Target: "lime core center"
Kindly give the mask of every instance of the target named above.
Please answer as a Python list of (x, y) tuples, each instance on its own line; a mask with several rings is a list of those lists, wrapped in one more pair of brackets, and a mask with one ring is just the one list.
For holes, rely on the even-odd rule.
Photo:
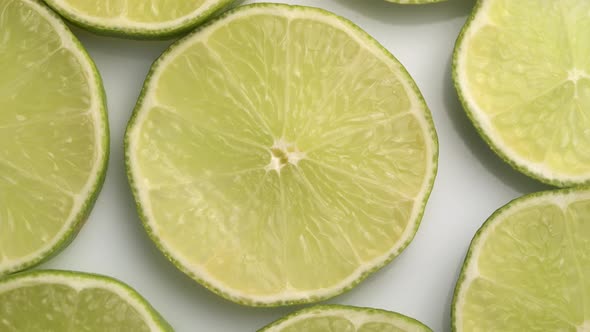
[(280, 174), (282, 168), (289, 165), (297, 166), (300, 160), (305, 159), (305, 153), (301, 151), (293, 144), (287, 142), (281, 139), (275, 141), (273, 145), (270, 149), (270, 163), (264, 168), (267, 172), (273, 170)]
[(582, 79), (590, 79), (590, 76), (586, 71), (575, 68), (574, 68), (568, 72), (568, 80), (574, 83), (575, 87), (574, 96), (576, 99), (579, 97), (579, 93), (578, 88), (579, 90), (578, 82)]
[(590, 75), (583, 70), (580, 70), (576, 68), (574, 68), (568, 72), (568, 80), (573, 81), (571, 82), (577, 83), (580, 79), (587, 78), (587, 79), (590, 78)]

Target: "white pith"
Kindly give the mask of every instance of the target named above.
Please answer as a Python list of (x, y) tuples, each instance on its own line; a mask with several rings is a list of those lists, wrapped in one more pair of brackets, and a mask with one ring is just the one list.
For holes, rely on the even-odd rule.
[(364, 308), (357, 308), (353, 307), (349, 308), (337, 307), (332, 308), (326, 307), (320, 307), (316, 309), (314, 308), (297, 313), (283, 321), (264, 330), (264, 332), (279, 332), (299, 322), (310, 318), (335, 317), (345, 319), (355, 326), (355, 330), (359, 330), (364, 325), (368, 323), (380, 323), (389, 324), (407, 332), (413, 332), (428, 331), (425, 328), (399, 314), (368, 310)]
[[(235, 300), (263, 304), (271, 304), (281, 302), (299, 301), (311, 298), (332, 296), (355, 283), (361, 276), (386, 262), (392, 255), (398, 254), (415, 232), (416, 225), (431, 184), (434, 180), (435, 158), (436, 150), (434, 140), (430, 139), (432, 130), (422, 111), (424, 107), (417, 94), (409, 82), (404, 79), (400, 79), (411, 101), (411, 113), (419, 123), (425, 135), (426, 156), (434, 156), (428, 159), (427, 174), (420, 192), (415, 198), (415, 202), (410, 221), (399, 241), (391, 250), (359, 267), (355, 272), (345, 279), (331, 287), (309, 291), (302, 291), (286, 286), (284, 291), (273, 295), (259, 296), (228, 287), (223, 283), (211, 276), (206, 269), (198, 266), (192, 266), (186, 258), (175, 252), (174, 248), (167, 243), (162, 241), (158, 242), (161, 248), (189, 272), (215, 289)], [(226, 26), (229, 22), (243, 17), (260, 14), (275, 15), (292, 19), (316, 20), (336, 27), (346, 32), (363, 47), (381, 59), (403, 78), (406, 75), (400, 65), (396, 63), (375, 43), (369, 42), (351, 26), (334, 16), (309, 9), (298, 7), (292, 7), (288, 9), (284, 7), (260, 6), (240, 10), (215, 22), (199, 32), (189, 37), (190, 41), (186, 40), (173, 48), (162, 58), (158, 62), (156, 68), (153, 72), (149, 82), (157, 82), (162, 72), (177, 56), (196, 42), (203, 42), (205, 46), (209, 35), (219, 28)], [(146, 86), (141, 107), (137, 111), (135, 122), (128, 132), (129, 167), (133, 170), (131, 174), (139, 200), (142, 204), (141, 209), (145, 216), (145, 223), (157, 238), (159, 233), (148, 195), (148, 189), (139, 168), (134, 165), (137, 159), (135, 146), (139, 139), (139, 129), (150, 109), (155, 106), (160, 106), (154, 96), (155, 83)], [(276, 137), (274, 142), (281, 142), (281, 138)]]
[[(145, 31), (149, 31), (168, 30), (180, 27), (188, 23), (192, 20), (209, 11), (217, 4), (219, 3), (219, 0), (210, 0), (206, 1), (197, 9), (185, 15), (172, 20), (157, 22), (139, 22), (131, 20), (128, 17), (122, 16), (110, 18), (98, 17), (92, 16), (66, 4), (63, 0), (52, 0), (51, 2), (57, 7), (88, 24), (107, 29), (110, 27), (114, 27), (126, 29), (135, 29)], [(123, 1), (121, 0), (113, 0), (116, 1)]]
[[(477, 262), (488, 237), (494, 235), (497, 229), (503, 222), (508, 217), (521, 210), (538, 206), (550, 205), (559, 207), (564, 213), (570, 204), (584, 200), (590, 200), (590, 190), (566, 192), (559, 192), (555, 193), (549, 192), (544, 193), (538, 196), (522, 199), (509, 205), (491, 219), (486, 222), (483, 232), (477, 235), (477, 239), (471, 244), (470, 251), (470, 255), (464, 264), (464, 268), (457, 289), (455, 296), (454, 311), (454, 327), (457, 332), (463, 331), (462, 323), (463, 319), (461, 308), (464, 306), (466, 294), (474, 280), (481, 278), (489, 280), (480, 273)], [(575, 326), (579, 332), (586, 332), (590, 331), (590, 317), (585, 317), (585, 323), (579, 326)], [(574, 324), (558, 316), (560, 319), (572, 325)]]
[[(526, 170), (532, 174), (551, 181), (577, 183), (587, 181), (590, 174), (573, 175), (554, 171), (542, 162), (534, 162), (517, 154), (513, 148), (505, 143), (500, 134), (492, 126), (489, 118), (478, 104), (473, 96), (473, 92), (468, 88), (467, 69), (465, 68), (466, 62), (467, 50), (472, 39), (483, 27), (496, 25), (488, 16), (488, 12), (493, 0), (480, 0), (477, 12), (471, 21), (467, 23), (469, 25), (468, 29), (463, 31), (462, 39), (457, 47), (455, 63), (456, 65), (455, 72), (457, 83), (460, 87), (463, 100), (475, 123), (483, 133), (495, 146), (495, 147), (519, 168)], [(576, 83), (580, 78), (590, 78), (587, 72), (574, 68), (570, 68), (568, 80)]]
[(94, 277), (82, 274), (76, 275), (69, 274), (65, 275), (58, 272), (42, 272), (42, 273), (14, 278), (4, 282), (0, 282), (0, 294), (15, 289), (32, 286), (53, 284), (51, 285), (64, 285), (78, 292), (91, 289), (103, 289), (115, 294), (129, 304), (142, 316), (144, 321), (151, 331), (160, 331), (162, 330), (151, 314), (145, 303), (139, 301), (136, 294), (126, 287), (113, 280)]
[[(91, 114), (95, 131), (95, 161), (90, 172), (90, 176), (82, 189), (78, 194), (74, 193), (70, 193), (73, 200), (72, 209), (63, 224), (62, 228), (55, 235), (52, 239), (48, 239), (44, 246), (34, 252), (22, 257), (9, 259), (0, 254), (0, 275), (4, 271), (16, 268), (35, 260), (50, 253), (59, 242), (63, 241), (65, 236), (70, 232), (79, 215), (98, 184), (101, 167), (107, 157), (104, 144), (104, 137), (106, 125), (101, 113), (101, 109), (102, 99), (99, 92), (103, 88), (99, 86), (99, 81), (87, 55), (81, 49), (75, 40), (73, 35), (67, 28), (48, 8), (34, 0), (20, 0), (30, 5), (28, 6), (46, 19), (61, 37), (62, 47), (68, 50), (74, 54), (82, 67), (86, 76), (90, 94), (91, 106), (87, 113)], [(4, 163), (10, 166), (12, 165), (8, 162), (0, 160), (0, 163)]]

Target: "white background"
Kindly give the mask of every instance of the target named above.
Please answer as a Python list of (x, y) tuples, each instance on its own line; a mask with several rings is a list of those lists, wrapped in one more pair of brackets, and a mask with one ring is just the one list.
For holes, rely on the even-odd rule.
[[(454, 284), (470, 241), (477, 229), (494, 210), (522, 194), (546, 188), (514, 171), (490, 151), (469, 122), (458, 101), (450, 78), (452, 49), (457, 35), (473, 5), (474, 0), (450, 0), (445, 3), (420, 6), (395, 5), (378, 0), (291, 0), (290, 3), (322, 7), (350, 19), (376, 38), (402, 62), (417, 82), (433, 114), (440, 142), (439, 173), (421, 226), (413, 243), (396, 260), (352, 290), (328, 302), (381, 308), (399, 312), (419, 319), (436, 331), (450, 331), (450, 309)], [(106, 182), (90, 218), (75, 241), (62, 253), (41, 267), (87, 271), (109, 275), (125, 281), (144, 295), (178, 331), (252, 331), (298, 308), (263, 309), (243, 307), (218, 297), (184, 275), (168, 262), (150, 241), (141, 225), (127, 181), (123, 155), (123, 139), (125, 127), (133, 108), (144, 78), (152, 62), (172, 42), (132, 41), (96, 36), (78, 29), (73, 29), (94, 59), (102, 75), (107, 95), (111, 129), (111, 154)]]

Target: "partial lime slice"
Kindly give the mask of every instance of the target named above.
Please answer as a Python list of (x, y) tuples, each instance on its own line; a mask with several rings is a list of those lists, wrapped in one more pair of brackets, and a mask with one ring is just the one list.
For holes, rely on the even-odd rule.
[(190, 30), (230, 4), (236, 0), (195, 0), (189, 1), (121, 0), (104, 0), (98, 1), (76, 0), (43, 0), (60, 14), (73, 23), (96, 33), (131, 38), (151, 39), (158, 38), (173, 37)]
[(30, 267), (45, 259), (67, 244), (75, 235), (88, 215), (103, 182), (108, 158), (108, 123), (101, 80), (92, 61), (79, 43), (59, 18), (45, 6), (34, 0), (2, 0), (0, 4), (0, 63), (2, 68), (0, 76), (0, 275)]
[(477, 233), (471, 245), (457, 285), (453, 307), (453, 321), (454, 331), (562, 331), (583, 332), (590, 331), (590, 230), (590, 189), (571, 189), (533, 194), (517, 199), (495, 212)]
[(455, 51), (453, 72), (455, 83), (465, 109), (480, 133), (496, 152), (518, 170), (541, 181), (558, 186), (567, 186), (590, 182), (590, 117), (585, 113), (590, 106), (590, 17), (590, 1), (584, 0), (545, 1), (529, 0), (518, 1), (506, 0), (481, 0), (478, 4), (459, 37)]
[(308, 308), (298, 311), (259, 330), (259, 332), (369, 332), (432, 332), (432, 330), (423, 324), (416, 320), (394, 312), (376, 309), (336, 305), (325, 305)]
[(153, 66), (127, 130), (126, 151), (130, 181), (147, 231), (158, 246), (181, 270), (222, 296), (244, 304), (263, 306), (318, 301), (345, 291), (398, 255), (409, 243), (417, 230), (435, 175), (437, 163), (437, 140), (429, 111), (412, 79), (396, 59), (368, 35), (350, 22), (320, 9), (274, 4), (260, 4), (239, 7), (174, 45)]
[(54, 332), (77, 331), (99, 332), (106, 331), (131, 331), (135, 332), (150, 331), (172, 331), (172, 329), (141, 295), (126, 285), (112, 278), (91, 274), (61, 271), (35, 271), (16, 274), (0, 280), (0, 331), (39, 331)]

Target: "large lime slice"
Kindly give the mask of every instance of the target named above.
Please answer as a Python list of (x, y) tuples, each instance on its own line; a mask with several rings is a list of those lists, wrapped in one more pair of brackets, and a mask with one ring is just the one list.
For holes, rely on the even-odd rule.
[(478, 232), (471, 245), (456, 289), (453, 307), (453, 325), (455, 331), (539, 331), (561, 331), (584, 332), (590, 331), (590, 189), (572, 189), (534, 194), (515, 200), (493, 214)]
[(547, 183), (560, 186), (590, 182), (590, 118), (587, 113), (590, 103), (590, 1), (584, 0), (543, 1), (539, 0), (481, 0), (478, 4), (459, 37), (455, 51), (454, 68), (454, 80), (465, 109), (480, 133), (497, 153), (520, 171)]
[(172, 329), (142, 297), (128, 286), (116, 280), (107, 277), (89, 274), (61, 271), (35, 271), (16, 274), (0, 280), (0, 331), (12, 332), (21, 331), (67, 332), (72, 331), (100, 332), (107, 331), (126, 331), (141, 332), (172, 331)]
[(182, 270), (209, 288), (229, 299), (251, 305), (272, 305), (315, 301), (333, 296), (349, 288), (399, 254), (413, 238), (434, 180), (437, 162), (437, 140), (429, 112), (418, 90), (404, 68), (378, 43), (350, 22), (319, 9), (269, 4), (240, 7), (174, 45), (154, 64), (127, 131), (126, 148), (130, 181), (147, 230), (162, 251)]
[(77, 0), (43, 0), (50, 6), (67, 19), (73, 23), (97, 33), (132, 38), (157, 38), (172, 37), (187, 31), (193, 28), (217, 12), (236, 0), (195, 0), (187, 1), (165, 0), (103, 0), (99, 1)]
[(108, 124), (101, 81), (94, 65), (80, 44), (56, 15), (43, 5), (33, 0), (1, 0), (0, 5), (0, 236), (0, 275), (29, 267), (52, 255), (71, 240), (87, 216), (103, 182), (108, 156)]
[(335, 305), (326, 305), (304, 309), (294, 313), (263, 328), (258, 332), (432, 332), (432, 330), (418, 321), (400, 314), (383, 310)]

